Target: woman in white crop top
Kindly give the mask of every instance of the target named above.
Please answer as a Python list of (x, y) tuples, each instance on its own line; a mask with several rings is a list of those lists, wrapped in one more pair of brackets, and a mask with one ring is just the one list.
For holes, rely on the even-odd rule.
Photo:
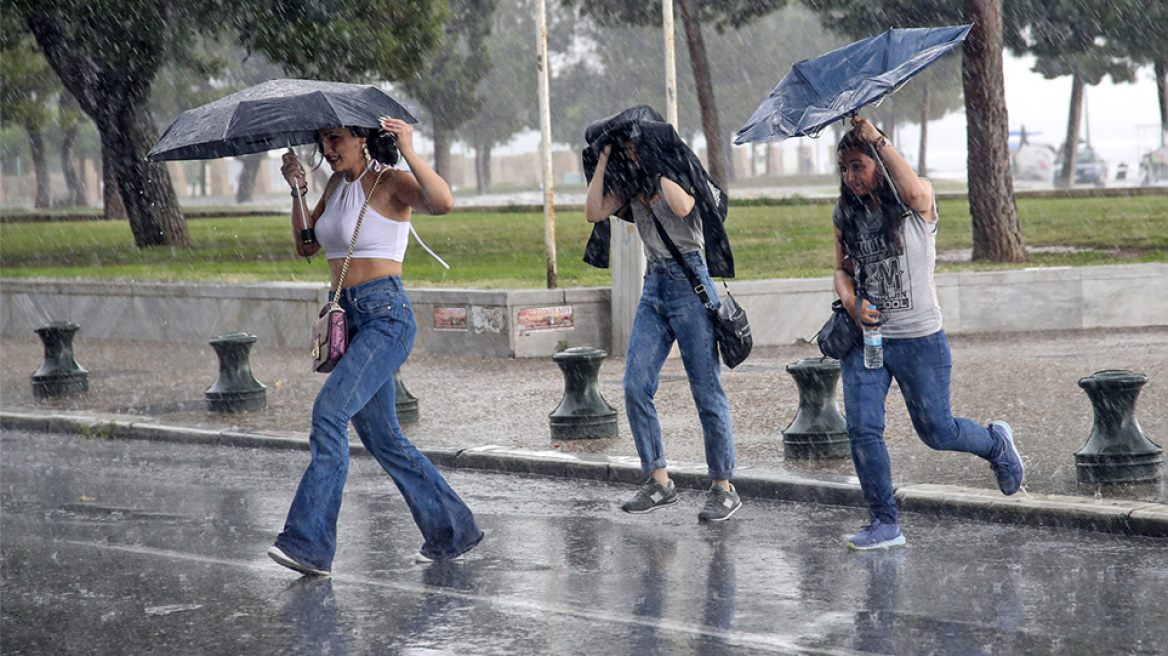
[[(367, 168), (381, 164), (396, 165), (399, 151), (413, 175), (409, 175), (387, 167), (370, 201), (363, 233), (375, 212), (383, 220), (409, 223), (413, 211), (434, 215), (447, 214), (453, 207), (453, 198), (448, 185), (412, 148), (412, 127), (403, 120), (385, 117), (382, 121), (382, 132), (357, 128), (340, 127), (321, 130), (317, 138), (324, 158), (335, 171), (307, 222), (308, 228), (314, 228), (328, 209), (327, 205), (338, 188), (358, 180), (366, 195), (372, 187), (377, 173), (365, 174)], [(355, 252), (344, 280), (346, 288), (383, 276), (401, 276), (403, 262), (381, 257), (363, 257)], [(281, 171), (295, 193), (306, 194), (304, 170), (294, 152), (287, 152)], [(298, 255), (308, 257), (320, 252), (321, 244), (304, 245), (298, 237), (298, 226), (303, 225), (300, 198), (294, 195), (292, 222)], [(333, 289), (338, 279), (351, 232), (345, 239), (340, 253), (328, 252)]]
[[(353, 424), (361, 441), (398, 486), (425, 541), (414, 559), (420, 564), (457, 558), (475, 547), (484, 537), (472, 513), (425, 456), (404, 437), (397, 420), (394, 375), (410, 354), (417, 330), (410, 302), (400, 283), (405, 242), (412, 211), (445, 215), (454, 205), (449, 186), (412, 148), (412, 128), (402, 120), (382, 117), (381, 130), (344, 126), (319, 131), (318, 142), (324, 158), (335, 171), (307, 223), (321, 235), (321, 244), (300, 239), (300, 198), (306, 191), (305, 172), (294, 153), (285, 154), (282, 173), (293, 189), (292, 221), (299, 255), (309, 256), (326, 247), (332, 280), (330, 292), (346, 313), (350, 337), (346, 352), (323, 384), (312, 407), (311, 461), (301, 480), (282, 531), (267, 554), (279, 564), (306, 575), (329, 576), (335, 553), (338, 517), (349, 461), (348, 423)], [(341, 290), (337, 287), (354, 224), (367, 196), (370, 203)], [(392, 168), (401, 153), (413, 175)]]

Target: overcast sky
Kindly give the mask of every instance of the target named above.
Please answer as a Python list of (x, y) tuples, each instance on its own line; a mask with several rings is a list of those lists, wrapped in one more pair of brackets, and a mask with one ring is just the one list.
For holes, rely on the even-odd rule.
[[(1134, 170), (1141, 154), (1159, 144), (1157, 92), (1151, 66), (1140, 71), (1136, 83), (1113, 84), (1108, 77), (1098, 85), (1086, 88), (1085, 114), (1080, 136), (1086, 139), (1089, 122), (1091, 144), (1108, 163), (1112, 176), (1118, 163), (1125, 162)], [(1006, 58), (1004, 74), (1010, 130), (1014, 132), (1024, 125), (1032, 141), (1052, 144), (1057, 148), (1065, 140), (1072, 82), (1069, 77), (1048, 80), (1030, 70), (1034, 59)], [(930, 124), (929, 167), (940, 172), (965, 169), (965, 117), (963, 112)], [(915, 157), (920, 134), (916, 126), (903, 131), (901, 137), (905, 148)]]

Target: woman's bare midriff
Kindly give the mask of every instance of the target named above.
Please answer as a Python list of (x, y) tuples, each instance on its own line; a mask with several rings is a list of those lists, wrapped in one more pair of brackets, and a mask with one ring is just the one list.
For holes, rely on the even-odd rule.
[[(400, 276), (403, 270), (402, 263), (384, 258), (352, 258), (345, 276), (343, 287), (348, 288), (375, 279), (390, 276)], [(344, 258), (329, 260), (332, 281), (331, 286), (335, 290), (344, 262)]]

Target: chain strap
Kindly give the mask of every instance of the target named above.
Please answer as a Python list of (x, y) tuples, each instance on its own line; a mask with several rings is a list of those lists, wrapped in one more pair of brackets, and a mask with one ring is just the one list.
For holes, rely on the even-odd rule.
[(386, 169), (382, 168), (379, 172), (370, 191), (359, 215), (346, 257), (339, 276), (336, 293), (334, 296), (333, 305), (339, 305), (336, 300), (339, 296), (340, 292), (343, 288), (343, 281), (346, 275), (364, 217), (374, 193)]

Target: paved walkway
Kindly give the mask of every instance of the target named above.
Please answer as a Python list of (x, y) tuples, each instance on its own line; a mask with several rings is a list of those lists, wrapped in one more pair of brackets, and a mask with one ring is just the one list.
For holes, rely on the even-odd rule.
[[(896, 387), (889, 398), (886, 435), (903, 510), (936, 510), (1011, 521), (1064, 524), (1168, 537), (1168, 480), (1154, 485), (1094, 488), (1077, 485), (1074, 455), (1090, 435), (1094, 409), (1076, 381), (1100, 370), (1127, 369), (1149, 376), (1137, 403), (1137, 417), (1147, 437), (1163, 447), (1168, 441), (1168, 327), (1145, 329), (951, 336), (954, 363), (952, 402), (955, 412), (982, 423), (1001, 418), (1012, 423), (1027, 470), (1025, 490), (1010, 498), (998, 494), (988, 463), (967, 454), (933, 452), (915, 437)], [(324, 377), (310, 371), (308, 354), (300, 349), (276, 349), (257, 341), (251, 355), (252, 372), (267, 388), (267, 409), (239, 414), (208, 413), (203, 392), (215, 381), (219, 363), (210, 345), (86, 339), (83, 326), (74, 343), (76, 359), (90, 373), (88, 394), (38, 402), (32, 395), (30, 376), (43, 361), (43, 349), (36, 336), (1, 339), (0, 418), (9, 427), (50, 427), (140, 437), (304, 447), (312, 400)], [(601, 366), (599, 391), (620, 412), (619, 438), (558, 444), (550, 439), (548, 417), (563, 395), (563, 377), (551, 358), (515, 360), (416, 354), (402, 368), (405, 385), (419, 399), (420, 421), (405, 426), (406, 435), (442, 464), (638, 482), (641, 477), (624, 412), (621, 384), (623, 358), (609, 357)], [(798, 413), (798, 391), (785, 365), (819, 353), (810, 343), (756, 350), (746, 364), (723, 374), (735, 427), (739, 488), (746, 494), (860, 505), (858, 490), (849, 459), (811, 462), (783, 459), (782, 432)], [(666, 454), (683, 486), (706, 486), (700, 429), (680, 361), (668, 361), (657, 400), (666, 439)]]

